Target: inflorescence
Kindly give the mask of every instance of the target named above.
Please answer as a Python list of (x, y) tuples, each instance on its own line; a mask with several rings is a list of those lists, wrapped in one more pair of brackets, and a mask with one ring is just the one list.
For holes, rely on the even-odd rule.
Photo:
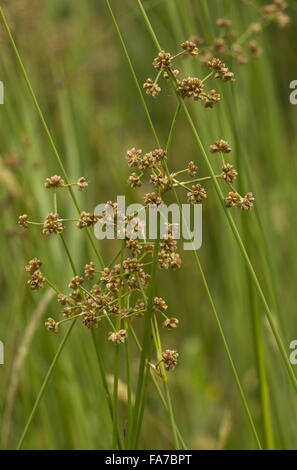
[[(124, 231), (123, 248), (111, 265), (98, 269), (93, 261), (87, 262), (81, 275), (74, 275), (69, 281), (67, 287), (61, 290), (52, 283), (42, 272), (42, 261), (37, 258), (32, 258), (24, 268), (29, 276), (28, 284), (32, 290), (42, 289), (46, 284), (55, 290), (61, 308), (62, 319), (57, 320), (49, 316), (45, 324), (48, 330), (57, 333), (65, 322), (80, 318), (86, 328), (97, 328), (102, 321), (106, 321), (111, 329), (106, 338), (116, 344), (124, 344), (129, 334), (133, 322), (144, 317), (148, 310), (147, 299), (148, 287), (151, 277), (148, 271), (151, 265), (154, 254), (154, 244), (145, 238), (137, 239), (134, 232), (141, 230), (141, 221), (137, 212), (129, 216), (120, 213), (115, 202), (107, 201), (106, 210), (99, 216), (83, 210), (79, 216), (70, 219), (59, 216), (57, 205), (57, 192), (66, 187), (75, 186), (82, 192), (89, 184), (83, 176), (74, 183), (68, 184), (60, 175), (54, 175), (45, 179), (44, 187), (54, 192), (54, 211), (49, 213), (42, 222), (31, 221), (26, 213), (19, 217), (18, 223), (25, 229), (31, 226), (40, 226), (42, 234), (48, 237), (62, 234), (67, 223), (74, 223), (78, 229), (93, 227), (97, 224), (110, 225), (119, 233), (118, 223)], [(289, 18), (285, 12), (288, 4), (283, 0), (274, 0), (272, 4), (262, 7), (260, 20), (251, 24), (246, 32), (239, 39), (232, 29), (232, 21), (227, 18), (219, 18), (216, 23), (223, 32), (209, 47), (202, 38), (192, 38), (181, 43), (181, 52), (173, 56), (169, 52), (161, 51), (152, 62), (157, 74), (155, 81), (148, 77), (143, 86), (147, 94), (155, 97), (162, 91), (158, 81), (162, 75), (166, 80), (174, 80), (177, 94), (182, 98), (203, 101), (205, 108), (211, 108), (222, 99), (220, 95), (215, 89), (205, 90), (205, 84), (210, 77), (230, 83), (235, 80), (234, 74), (218, 56), (224, 57), (231, 56), (237, 58), (239, 63), (245, 63), (249, 60), (242, 44), (249, 39), (248, 49), (252, 57), (259, 57), (262, 49), (251, 36), (259, 35), (266, 24), (275, 21), (281, 28), (289, 24)], [(126, 152), (126, 163), (133, 171), (127, 181), (132, 188), (142, 187), (145, 178), (152, 186), (152, 191), (144, 195), (145, 208), (161, 206), (168, 191), (180, 189), (186, 192), (186, 199), (189, 204), (204, 204), (209, 194), (204, 186), (214, 175), (199, 175), (199, 167), (192, 161), (188, 162), (186, 168), (171, 173), (168, 168), (166, 150), (159, 148), (145, 153), (140, 149), (133, 147)], [(226, 208), (236, 208), (246, 211), (253, 207), (255, 199), (251, 191), (242, 196), (233, 186), (238, 174), (233, 165), (224, 159), (233, 151), (227, 140), (219, 139), (209, 147), (209, 153), (220, 155), (219, 164), (220, 168), (215, 177), (230, 188), (225, 199)], [(174, 226), (167, 223), (167, 235), (161, 239), (157, 256), (159, 268), (176, 270), (181, 267), (182, 262), (174, 232)], [(193, 77), (179, 78), (180, 71), (172, 66), (176, 58), (181, 56), (198, 57), (207, 65), (210, 73), (203, 79)], [(152, 309), (155, 320), (161, 319), (161, 327), (171, 330), (176, 329), (179, 323), (178, 317), (168, 315), (168, 306), (162, 297), (154, 297)], [(178, 362), (179, 355), (176, 350), (167, 349), (158, 353), (158, 363), (152, 368), (162, 375), (161, 363), (166, 371), (173, 370)], [(122, 259), (116, 264), (119, 255)]]

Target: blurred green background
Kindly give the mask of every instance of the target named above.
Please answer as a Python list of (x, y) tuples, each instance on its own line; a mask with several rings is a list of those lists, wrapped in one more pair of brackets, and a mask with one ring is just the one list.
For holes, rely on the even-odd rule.
[[(15, 0), (1, 1), (35, 90), (72, 181), (83, 175), (89, 180), (89, 188), (79, 196), (81, 206), (91, 212), (98, 203), (116, 199), (116, 195), (126, 194), (130, 201), (140, 202), (146, 188), (134, 192), (126, 185), (129, 172), (124, 157), (126, 150), (134, 146), (148, 151), (155, 148), (155, 143), (109, 15), (104, 0)], [(252, 191), (257, 199), (254, 212), (234, 214), (273, 311), (280, 325), (289, 354), (289, 342), (297, 338), (296, 293), (297, 266), (296, 253), (297, 194), (296, 189), (297, 107), (289, 103), (289, 83), (297, 77), (296, 44), (297, 8), (294, 0), (289, 2), (290, 25), (285, 30), (271, 24), (258, 39), (264, 51), (262, 57), (242, 67), (230, 58), (227, 62), (237, 79), (234, 84), (219, 85), (224, 99), (212, 110), (205, 110), (200, 103), (193, 103), (192, 112), (206, 148), (220, 137), (228, 140), (234, 151), (230, 159), (239, 172), (238, 184), (242, 192)], [(59, 172), (3, 29), (1, 33), (0, 76), (5, 88), (5, 104), (0, 107), (0, 159), (1, 266), (0, 339), (5, 343), (5, 365), (0, 365), (0, 448), (15, 447), (48, 368), (62, 337), (48, 333), (42, 325), (48, 316), (58, 316), (60, 309), (54, 297), (45, 289), (36, 293), (29, 290), (24, 266), (34, 255), (43, 260), (45, 274), (62, 288), (71, 279), (71, 271), (59, 240), (45, 240), (37, 230), (22, 231), (16, 222), (19, 214), (28, 213), (33, 220), (42, 220), (52, 207), (52, 199), (43, 184), (46, 177)], [(177, 422), (190, 449), (251, 449), (255, 446), (211, 310), (191, 252), (183, 252), (183, 267), (177, 272), (158, 272), (158, 294), (166, 299), (172, 313), (181, 320), (177, 332), (162, 332), (163, 345), (180, 352), (179, 366), (170, 376), (170, 384)], [(263, 421), (254, 344), (254, 325), (260, 328), (263, 340), (275, 448), (294, 449), (297, 445), (296, 421), (297, 409), (296, 400), (262, 310), (213, 188), (209, 183), (209, 196), (203, 208), (203, 245), (199, 254), (259, 432), (262, 437)], [(111, 425), (98, 371), (95, 353), (89, 332), (77, 323), (65, 348), (24, 444), (26, 449), (104, 449), (110, 446)], [(232, 19), (234, 29), (240, 34), (259, 16), (253, 7), (237, 0), (145, 0), (144, 4), (164, 50), (176, 53), (182, 41), (196, 34), (211, 40), (218, 36), (215, 18), (226, 16)], [(134, 0), (111, 0), (140, 83), (153, 74), (151, 63), (156, 53)], [(164, 410), (154, 390), (150, 384), (140, 447), (151, 449), (172, 448), (171, 434)], [(169, 160), (171, 170), (183, 169), (189, 160), (198, 161), (201, 174), (206, 172), (182, 113), (179, 118)], [(164, 84), (162, 94), (156, 99), (145, 96), (154, 123), (164, 146), (176, 104), (176, 98), (169, 85)], [(77, 265), (81, 268), (93, 258), (84, 232), (69, 228), (64, 231)], [(104, 326), (98, 335), (108, 373), (112, 375), (114, 347), (106, 341)], [(205, 76), (207, 72), (199, 60), (191, 59), (178, 63), (184, 75)], [(117, 242), (97, 242), (106, 261), (110, 261), (118, 248)], [(67, 192), (59, 201), (65, 215), (71, 217), (76, 213)], [(136, 376), (139, 356), (135, 349), (131, 366)], [(125, 423), (126, 397), (122, 391), (121, 418)], [(121, 379), (125, 382), (123, 359)]]

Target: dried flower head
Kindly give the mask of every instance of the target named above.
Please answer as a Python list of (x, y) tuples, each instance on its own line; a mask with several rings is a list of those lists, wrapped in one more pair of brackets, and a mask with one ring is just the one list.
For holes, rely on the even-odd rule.
[(87, 186), (88, 188), (88, 182), (85, 177), (80, 177), (77, 182), (78, 189), (81, 191), (85, 189)]
[(129, 176), (128, 181), (128, 182), (133, 188), (138, 187), (142, 185), (142, 182), (139, 176), (136, 172), (134, 172)]
[(38, 270), (34, 272), (31, 277), (27, 282), (30, 286), (32, 290), (36, 290), (41, 288), (44, 286), (45, 278), (39, 270)]
[(43, 264), (42, 261), (37, 258), (32, 258), (25, 267), (25, 271), (30, 273), (31, 274), (32, 274), (37, 271), (38, 271), (42, 264)]
[(63, 229), (64, 229), (62, 223), (59, 219), (59, 215), (56, 213), (51, 213), (49, 214), (48, 214), (43, 224), (43, 226), (42, 233), (47, 236), (54, 234), (58, 234), (62, 233)]
[(179, 82), (177, 90), (181, 95), (183, 98), (188, 97), (188, 98), (192, 98), (195, 100), (200, 100), (204, 98), (204, 85), (202, 81), (198, 78), (192, 77), (188, 77)]
[(199, 203), (203, 201), (203, 200), (207, 198), (207, 194), (205, 189), (201, 184), (197, 184), (192, 186), (192, 191), (191, 191), (187, 193), (188, 201), (191, 204)]
[(144, 197), (144, 201), (146, 205), (159, 206), (161, 203), (162, 205), (162, 198), (155, 193), (147, 193)]
[(232, 148), (229, 146), (228, 142), (222, 139), (221, 139), (217, 141), (212, 145), (211, 144), (210, 148), (211, 153), (221, 152), (224, 153), (228, 153), (232, 152)]
[(167, 69), (171, 69), (172, 62), (172, 58), (171, 54), (166, 52), (162, 50), (162, 51), (159, 52), (158, 56), (154, 59), (153, 64), (154, 68), (158, 69), (156, 70)]
[(79, 220), (76, 225), (80, 229), (88, 227), (93, 226), (98, 222), (99, 218), (96, 216), (94, 214), (83, 211), (84, 212), (81, 212)]
[(56, 175), (46, 178), (44, 185), (45, 187), (49, 189), (52, 188), (56, 188), (65, 186), (65, 183), (62, 177), (58, 175)]
[(69, 288), (73, 289), (77, 289), (83, 282), (84, 281), (82, 277), (77, 275), (73, 277), (68, 286)]
[(169, 329), (176, 329), (179, 323), (179, 320), (177, 318), (171, 317), (173, 318), (167, 318), (162, 324), (163, 327)]
[(163, 298), (159, 297), (155, 297), (153, 301), (153, 310), (155, 311), (160, 310), (161, 312), (165, 312), (168, 308), (167, 304), (166, 303)]
[(204, 104), (205, 108), (211, 108), (221, 100), (221, 95), (214, 89), (212, 89), (205, 97), (205, 102)]
[(233, 183), (236, 178), (238, 174), (236, 170), (234, 169), (232, 165), (228, 163), (229, 164), (225, 164), (222, 169), (222, 178), (228, 183)]
[(227, 197), (225, 199), (226, 207), (230, 208), (231, 207), (238, 207), (238, 204), (240, 204), (241, 198), (241, 197), (237, 192), (231, 191), (233, 192), (229, 192)]
[(196, 43), (192, 41), (188, 40), (181, 44), (182, 49), (184, 49), (188, 54), (192, 56), (196, 56), (199, 54), (199, 50)]
[(137, 240), (133, 239), (127, 239), (126, 241), (125, 239), (125, 244), (126, 248), (130, 250), (131, 251), (133, 256), (138, 256), (141, 252), (142, 247), (141, 246), (138, 242)]
[(49, 317), (45, 323), (45, 325), (48, 330), (53, 332), (56, 333), (59, 331), (59, 326), (58, 322), (56, 322), (53, 318)]
[(91, 262), (85, 265), (84, 272), (85, 276), (90, 280), (93, 280), (95, 275), (95, 263), (91, 261)]
[(153, 96), (151, 97), (156, 97), (161, 91), (161, 87), (150, 78), (149, 77), (143, 85), (143, 87), (146, 91), (146, 94)]
[(228, 67), (218, 58), (214, 58), (207, 62), (208, 67), (212, 69), (215, 73), (215, 78), (218, 78), (223, 80), (224, 81), (234, 81), (235, 79), (234, 73), (229, 71)]
[(162, 359), (164, 363), (165, 368), (167, 371), (172, 370), (176, 367), (178, 361), (179, 355), (176, 350), (172, 350), (166, 349), (162, 354)]
[(127, 331), (124, 329), (122, 329), (117, 332), (110, 332), (108, 335), (108, 340), (114, 342), (115, 342), (118, 344), (124, 343), (124, 342), (127, 337)]
[(60, 293), (61, 294), (58, 294), (57, 298), (58, 302), (62, 305), (66, 305), (67, 303), (67, 298), (64, 294)]
[(27, 228), (28, 227), (29, 217), (27, 214), (22, 214), (24, 215), (19, 216), (18, 220), (18, 224), (24, 228)]
[(126, 152), (126, 156), (125, 158), (127, 162), (129, 167), (131, 167), (138, 166), (139, 160), (140, 162), (140, 157), (142, 153), (142, 150), (140, 149), (132, 148)]
[(240, 207), (242, 210), (247, 210), (251, 209), (254, 205), (255, 199), (252, 192), (248, 192), (241, 200)]
[(197, 174), (198, 168), (196, 164), (192, 161), (191, 160), (188, 164), (188, 174), (193, 177)]

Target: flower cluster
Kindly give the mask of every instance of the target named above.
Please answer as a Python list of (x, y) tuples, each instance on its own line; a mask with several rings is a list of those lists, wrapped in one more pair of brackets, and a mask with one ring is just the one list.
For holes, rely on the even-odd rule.
[(155, 97), (161, 92), (161, 88), (158, 82), (162, 74), (166, 80), (171, 78), (175, 81), (177, 93), (183, 98), (191, 98), (197, 101), (203, 101), (206, 108), (211, 108), (220, 101), (221, 97), (219, 93), (215, 89), (205, 90), (205, 82), (213, 75), (217, 78), (219, 78), (226, 82), (235, 80), (234, 73), (229, 71), (228, 67), (221, 61), (214, 57), (210, 58), (206, 65), (214, 71), (203, 79), (196, 77), (189, 77), (178, 80), (179, 69), (173, 69), (173, 61), (181, 55), (186, 55), (194, 57), (199, 55), (199, 41), (195, 40), (186, 40), (181, 45), (182, 51), (174, 56), (167, 52), (161, 50), (153, 62), (153, 67), (158, 70), (155, 80), (148, 78), (143, 86), (147, 94)]
[(237, 177), (238, 173), (232, 164), (225, 162), (224, 155), (232, 153), (232, 149), (227, 141), (220, 139), (210, 146), (210, 153), (219, 153), (221, 156), (223, 165), (221, 174), (217, 177), (222, 179), (231, 186), (232, 191), (229, 192), (225, 199), (225, 203), (227, 208), (235, 207), (244, 210), (248, 210), (252, 208), (254, 204), (255, 200), (254, 195), (250, 192), (245, 195), (246, 196), (242, 196), (232, 187), (233, 183)]

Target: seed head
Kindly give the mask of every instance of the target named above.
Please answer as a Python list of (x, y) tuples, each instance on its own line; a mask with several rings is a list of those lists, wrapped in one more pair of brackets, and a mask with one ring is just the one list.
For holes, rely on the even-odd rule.
[(214, 58), (207, 62), (208, 67), (214, 70), (215, 72), (215, 78), (218, 78), (223, 80), (224, 81), (233, 81), (235, 80), (234, 73), (229, 71), (228, 67), (218, 58)]
[(84, 211), (82, 212), (81, 212), (79, 220), (76, 225), (79, 229), (81, 229), (87, 227), (94, 226), (98, 221), (99, 220), (98, 217), (93, 214)]
[(29, 217), (27, 214), (22, 214), (24, 215), (19, 216), (18, 220), (18, 224), (24, 228), (27, 228), (28, 227)]
[(156, 97), (161, 91), (161, 87), (150, 78), (149, 77), (143, 85), (143, 87), (146, 91), (146, 94), (153, 96), (151, 97)]
[(68, 286), (69, 288), (73, 289), (77, 289), (83, 282), (83, 278), (77, 275), (73, 277)]
[(211, 144), (210, 148), (211, 153), (221, 152), (224, 153), (228, 153), (232, 152), (232, 148), (229, 146), (228, 142), (222, 139), (221, 139), (217, 141), (212, 145)]
[(193, 177), (197, 174), (198, 168), (193, 161), (190, 161), (188, 164), (188, 174)]
[(253, 193), (249, 192), (243, 197), (240, 204), (240, 208), (243, 210), (247, 210), (251, 209), (254, 205), (255, 199), (253, 195)]
[(172, 64), (172, 58), (171, 54), (166, 52), (162, 50), (162, 51), (159, 52), (158, 56), (154, 59), (153, 64), (154, 68), (158, 69), (156, 70), (167, 69), (165, 68), (170, 69)]
[(142, 150), (140, 149), (132, 148), (126, 152), (126, 154), (125, 158), (127, 162), (129, 167), (131, 167), (138, 166), (140, 159), (141, 153), (142, 155)]
[(238, 204), (239, 206), (241, 200), (241, 196), (238, 193), (234, 192), (229, 192), (227, 197), (225, 199), (226, 207), (230, 208), (231, 207), (238, 207)]
[(59, 331), (59, 326), (58, 322), (56, 322), (53, 318), (49, 317), (45, 323), (45, 325), (48, 330), (53, 332), (56, 333)]
[(207, 194), (205, 189), (201, 184), (197, 184), (192, 186), (192, 191), (188, 192), (187, 194), (189, 203), (192, 204), (198, 203), (207, 198)]
[(31, 277), (27, 282), (30, 286), (32, 290), (36, 290), (42, 288), (44, 285), (45, 278), (39, 270), (38, 270), (34, 272)]
[(192, 77), (188, 77), (179, 82), (177, 90), (181, 95), (183, 98), (188, 97), (188, 98), (192, 98), (195, 100), (199, 100), (203, 99), (204, 85), (202, 81), (198, 78)]
[(56, 213), (51, 213), (49, 214), (48, 214), (43, 224), (43, 226), (42, 233), (47, 236), (54, 234), (61, 234), (64, 228), (61, 221), (59, 219), (59, 215)]
[(45, 187), (49, 189), (52, 188), (56, 188), (65, 186), (65, 183), (62, 177), (57, 175), (56, 175), (46, 178), (44, 185)]
[(222, 169), (222, 178), (228, 183), (233, 183), (236, 178), (238, 173), (237, 172), (233, 167), (232, 165), (228, 163), (229, 164), (224, 165)]
[(90, 280), (93, 280), (95, 275), (95, 263), (91, 261), (91, 262), (85, 265), (84, 272), (85, 276)]
[(187, 40), (181, 44), (182, 49), (184, 49), (188, 54), (192, 56), (196, 56), (199, 54), (199, 50), (197, 46), (194, 41)]
[(172, 370), (174, 370), (176, 366), (178, 361), (179, 355), (176, 350), (171, 350), (167, 349), (162, 353), (162, 357), (164, 364), (165, 368), (167, 371)]
[(32, 274), (38, 270), (41, 266), (43, 264), (42, 261), (37, 258), (32, 258), (25, 267), (25, 271), (30, 273), (31, 274)]
[(58, 294), (57, 298), (58, 302), (62, 305), (66, 305), (67, 303), (67, 298), (64, 294), (60, 293), (61, 294)]
[(154, 311), (161, 310), (159, 311), (165, 312), (168, 308), (168, 307), (166, 303), (163, 298), (159, 297), (155, 297), (153, 301), (153, 309)]
[(213, 108), (215, 104), (217, 104), (221, 99), (221, 95), (214, 89), (212, 89), (204, 98), (205, 102), (204, 104), (205, 108)]
[(132, 239), (128, 239), (125, 241), (125, 245), (127, 249), (131, 250), (133, 256), (138, 256), (141, 252), (142, 247), (141, 246), (137, 241), (138, 240)]
[(83, 191), (87, 186), (88, 188), (88, 182), (85, 177), (80, 177), (77, 182), (78, 189), (81, 191)]
[(88, 328), (90, 328), (97, 327), (101, 320), (96, 314), (94, 311), (90, 311), (86, 313), (85, 313), (83, 317), (83, 324)]
[(138, 187), (142, 185), (142, 182), (139, 176), (136, 172), (134, 172), (129, 176), (128, 181), (128, 182), (133, 188)]
[(167, 318), (162, 324), (163, 327), (169, 329), (173, 329), (177, 328), (178, 324), (179, 324), (179, 320), (177, 318), (171, 317), (173, 318)]
[(122, 329), (117, 332), (110, 332), (108, 335), (108, 340), (114, 342), (115, 342), (118, 344), (124, 343), (126, 338), (127, 338), (127, 331), (124, 329)]
[(144, 201), (146, 205), (159, 206), (161, 203), (162, 205), (162, 200), (160, 196), (159, 196), (155, 193), (147, 193), (144, 198)]

